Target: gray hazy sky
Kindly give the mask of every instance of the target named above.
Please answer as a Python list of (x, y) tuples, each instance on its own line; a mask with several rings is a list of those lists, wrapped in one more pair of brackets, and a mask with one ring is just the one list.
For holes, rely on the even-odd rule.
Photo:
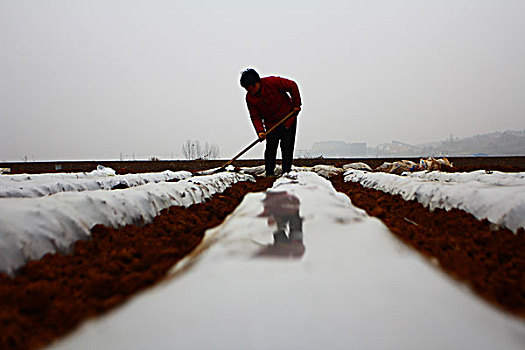
[[(239, 78), (242, 69), (253, 66), (262, 76), (279, 75), (297, 80), (303, 99), (303, 110), (300, 115), (296, 149), (310, 148), (313, 142), (327, 140), (366, 142), (371, 146), (395, 140), (413, 143), (441, 140), (452, 134), (459, 137), (494, 131), (525, 128), (525, 0), (438, 0), (374, 1), (370, 0), (312, 1), (200, 1), (0, 0), (0, 160), (19, 160), (25, 156), (39, 160), (84, 159), (118, 159), (119, 153), (165, 157), (181, 155), (182, 141), (190, 139), (219, 144), (222, 158), (230, 158), (256, 138), (249, 119)], [(261, 157), (264, 146), (260, 145), (247, 156)]]

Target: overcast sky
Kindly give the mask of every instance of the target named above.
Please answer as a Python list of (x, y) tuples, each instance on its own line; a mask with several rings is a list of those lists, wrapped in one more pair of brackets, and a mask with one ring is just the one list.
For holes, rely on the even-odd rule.
[[(218, 144), (223, 158), (232, 157), (256, 138), (245, 104), (245, 92), (239, 85), (240, 71), (253, 66), (262, 76), (277, 75), (295, 80), (299, 85), (303, 101), (303, 110), (299, 116), (296, 149), (308, 149), (315, 141), (336, 140), (348, 142), (366, 142), (371, 146), (395, 140), (411, 143), (442, 140), (452, 134), (459, 137), (495, 131), (525, 129), (525, 0), (438, 0), (374, 1), (370, 0), (312, 1), (198, 1), (0, 0), (0, 160), (20, 160), (25, 156), (39, 160), (94, 159), (118, 159), (120, 152), (146, 158), (156, 155), (163, 159), (182, 156), (181, 148), (184, 140), (191, 139)], [(248, 157), (261, 157), (264, 147), (260, 144)]]

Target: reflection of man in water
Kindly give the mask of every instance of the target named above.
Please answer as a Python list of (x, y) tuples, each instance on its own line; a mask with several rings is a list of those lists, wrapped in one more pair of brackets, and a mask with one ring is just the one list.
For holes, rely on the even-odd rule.
[[(300, 200), (295, 196), (285, 191), (270, 190), (266, 192), (266, 196), (263, 201), (264, 207), (264, 211), (258, 216), (263, 217), (268, 217), (268, 225), (277, 224), (277, 229), (274, 233), (274, 244), (268, 247), (267, 253), (271, 253), (274, 255), (287, 255), (282, 253), (288, 253), (295, 256), (301, 256), (305, 250), (303, 243), (302, 220), (299, 214)], [(290, 233), (287, 235), (287, 230)]]

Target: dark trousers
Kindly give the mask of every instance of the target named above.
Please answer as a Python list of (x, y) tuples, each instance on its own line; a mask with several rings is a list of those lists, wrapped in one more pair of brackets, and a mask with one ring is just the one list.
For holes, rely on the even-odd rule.
[(274, 131), (267, 135), (266, 139), (265, 158), (265, 166), (266, 176), (274, 175), (277, 150), (280, 142), (280, 146), (282, 155), (282, 163), (283, 173), (290, 172), (292, 164), (297, 124), (297, 120), (295, 120), (292, 125), (288, 128), (281, 124)]

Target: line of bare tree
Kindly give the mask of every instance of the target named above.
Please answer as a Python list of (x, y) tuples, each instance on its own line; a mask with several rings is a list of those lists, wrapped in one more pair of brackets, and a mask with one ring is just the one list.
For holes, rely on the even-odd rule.
[(182, 149), (183, 154), (185, 158), (189, 160), (202, 159), (215, 159), (219, 157), (219, 148), (217, 144), (211, 144), (207, 142), (201, 145), (201, 143), (197, 140), (187, 140), (183, 142)]

